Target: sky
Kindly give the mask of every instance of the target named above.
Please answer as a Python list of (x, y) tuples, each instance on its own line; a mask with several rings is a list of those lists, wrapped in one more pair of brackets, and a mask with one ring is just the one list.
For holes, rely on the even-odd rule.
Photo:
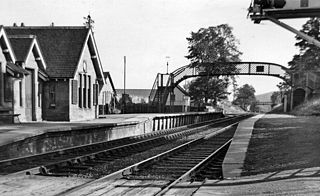
[[(182, 66), (190, 63), (185, 57), (188, 53), (188, 44), (186, 38), (190, 37), (190, 33), (206, 27), (222, 24), (229, 24), (233, 29), (233, 33), (240, 43), (239, 50), (244, 53), (241, 57), (242, 61), (253, 61), (277, 63), (285, 66), (299, 50), (294, 45), (295, 41), (294, 34), (268, 21), (264, 21), (259, 24), (255, 24), (245, 16), (251, 0), (117, 0), (12, 0), (1, 2), (0, 11), (0, 25), (10, 25), (23, 23), (27, 26), (49, 26), (52, 22), (57, 26), (81, 26), (84, 22), (83, 18), (89, 14), (95, 22), (94, 27), (94, 34), (104, 71), (109, 71), (116, 88), (120, 89), (124, 87), (124, 56), (126, 56), (126, 88), (137, 89), (151, 89), (157, 73), (166, 73), (166, 63), (169, 62), (169, 73)], [(242, 76), (237, 78), (239, 86), (250, 84), (256, 89), (256, 95), (277, 90), (276, 86), (281, 80), (277, 78), (265, 76)], [(306, 19), (291, 19), (284, 22), (300, 30)]]

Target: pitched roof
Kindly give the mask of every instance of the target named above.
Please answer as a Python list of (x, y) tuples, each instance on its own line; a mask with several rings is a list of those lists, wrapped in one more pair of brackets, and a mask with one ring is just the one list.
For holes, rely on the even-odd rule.
[(16, 60), (19, 61), (25, 61), (31, 49), (34, 38), (34, 36), (30, 36), (16, 37), (10, 37), (9, 35), (9, 39), (12, 47), (16, 56)]
[(4, 52), (5, 57), (8, 62), (15, 62), (16, 60), (16, 58), (14, 52), (13, 52), (11, 44), (7, 36), (7, 34), (3, 26), (1, 24), (0, 27), (0, 51), (4, 49), (9, 51), (5, 53)]
[(109, 79), (111, 86), (115, 94), (116, 93), (117, 93), (115, 88), (111, 77), (110, 72), (103, 72), (104, 77), (105, 79)]
[(73, 78), (75, 73), (82, 50), (86, 39), (89, 32), (89, 29), (83, 26), (79, 27), (56, 27), (48, 26), (44, 27), (38, 26), (36, 27), (4, 27), (8, 35), (35, 35), (38, 41), (43, 54), (47, 64), (47, 72), (50, 77), (57, 78)]

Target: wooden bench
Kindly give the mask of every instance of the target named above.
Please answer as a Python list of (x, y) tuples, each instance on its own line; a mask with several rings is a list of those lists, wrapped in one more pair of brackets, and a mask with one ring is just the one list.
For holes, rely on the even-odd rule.
[(4, 113), (0, 114), (0, 118), (3, 117), (10, 117), (11, 121), (10, 123), (15, 123), (14, 119), (16, 118), (18, 123), (21, 123), (19, 118), (20, 114), (2, 114)]

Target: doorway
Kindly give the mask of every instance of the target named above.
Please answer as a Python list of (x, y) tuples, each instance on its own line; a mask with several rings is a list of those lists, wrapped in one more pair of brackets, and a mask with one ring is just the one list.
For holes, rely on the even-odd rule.
[(30, 74), (25, 76), (25, 101), (26, 121), (36, 121), (36, 115), (35, 98), (35, 88), (34, 83), (35, 85), (35, 80), (34, 76), (35, 74), (33, 69), (26, 69)]

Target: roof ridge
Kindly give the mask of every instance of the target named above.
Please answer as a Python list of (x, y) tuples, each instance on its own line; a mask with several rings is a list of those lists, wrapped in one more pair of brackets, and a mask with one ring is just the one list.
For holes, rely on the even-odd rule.
[(11, 38), (15, 39), (20, 38), (25, 38), (23, 39), (28, 38), (32, 38), (33, 39), (37, 37), (34, 35), (8, 35), (9, 40)]
[(89, 29), (88, 27), (84, 26), (22, 26), (24, 27), (19, 26), (15, 27), (16, 26), (3, 26), (4, 28), (11, 29)]

